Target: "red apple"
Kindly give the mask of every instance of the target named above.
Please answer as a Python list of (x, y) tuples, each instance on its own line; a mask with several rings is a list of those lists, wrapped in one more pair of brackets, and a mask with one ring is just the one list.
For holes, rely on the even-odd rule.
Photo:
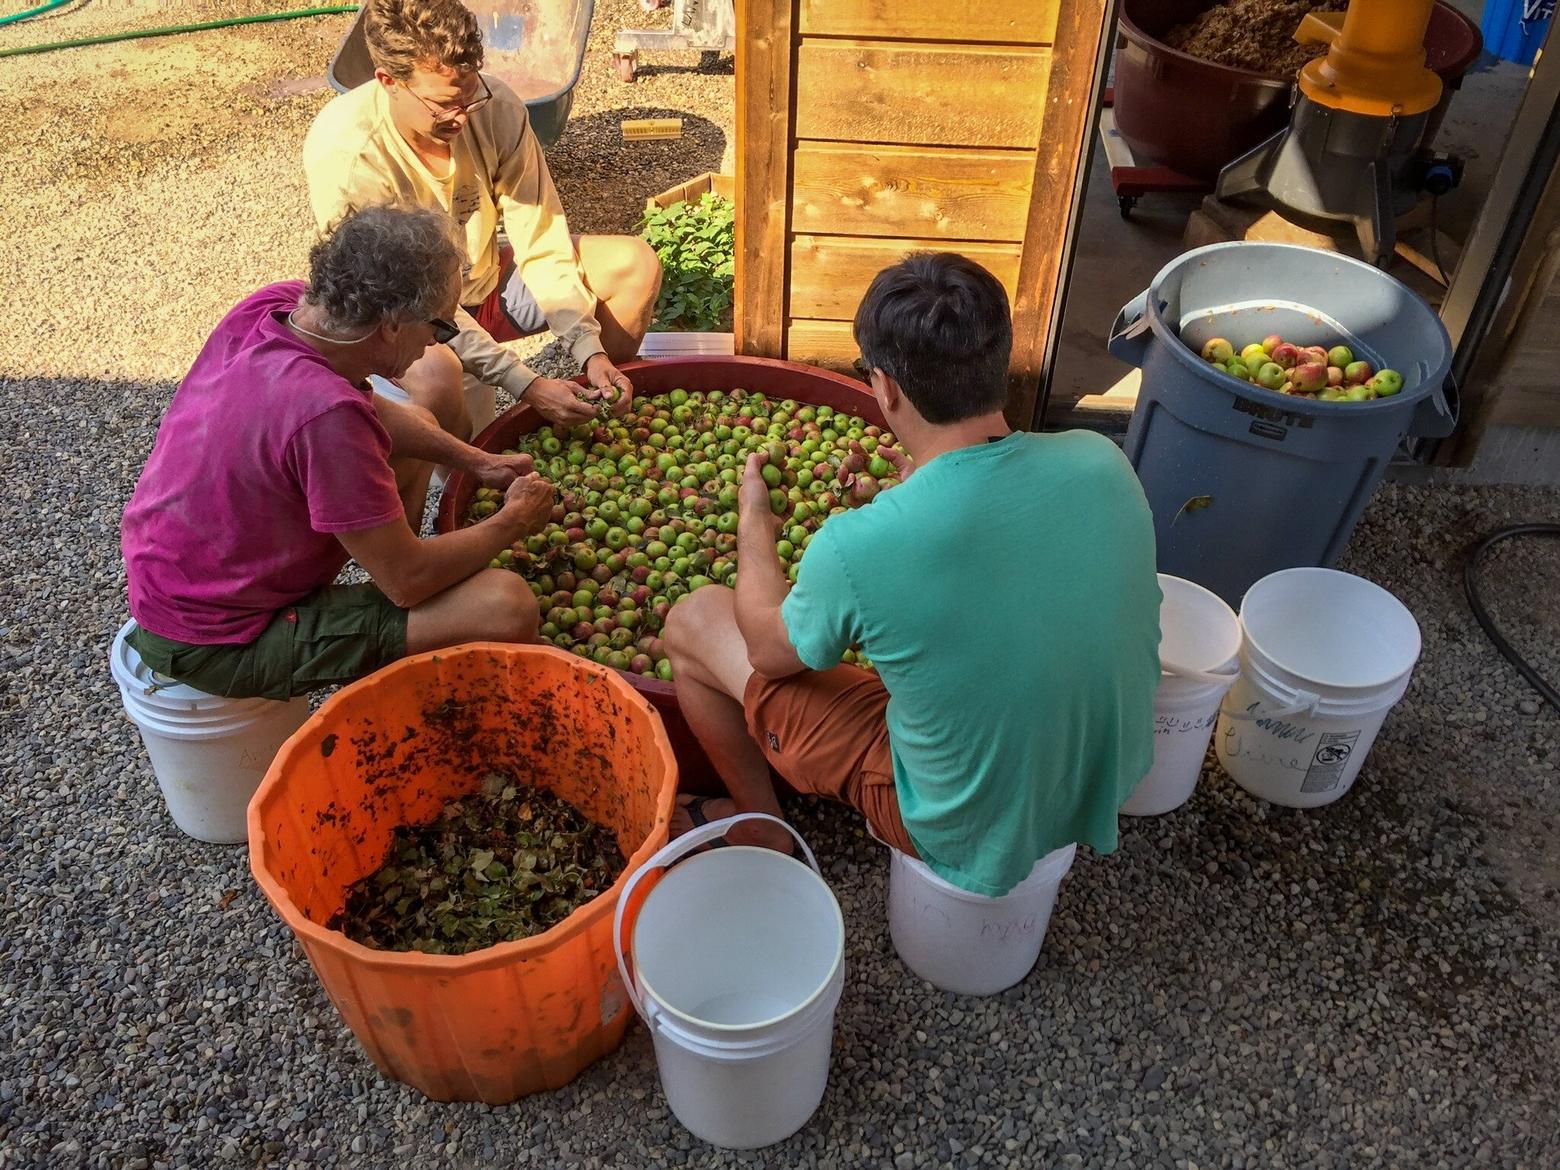
[(1325, 364), (1312, 362), (1296, 367), (1292, 381), (1295, 393), (1313, 393), (1319, 391), (1328, 384), (1328, 372)]

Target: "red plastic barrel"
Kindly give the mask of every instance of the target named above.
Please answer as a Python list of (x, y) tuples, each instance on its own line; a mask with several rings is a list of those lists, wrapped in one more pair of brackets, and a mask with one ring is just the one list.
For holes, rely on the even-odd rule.
[[(1293, 75), (1267, 74), (1210, 63), (1169, 47), (1161, 39), (1174, 27), (1192, 20), (1212, 6), (1210, 0), (1123, 0), (1119, 19), (1114, 81), (1114, 113), (1117, 130), (1138, 158), (1212, 183), (1222, 168), (1287, 125)], [(1482, 37), (1476, 25), (1455, 9), (1437, 0), (1426, 32), (1426, 64), (1443, 79), (1442, 101), (1430, 114), (1422, 142), (1431, 143), (1461, 78), (1482, 51)]]
[[(880, 426), (886, 425), (874, 397), (858, 381), (811, 366), (776, 359), (720, 356), (630, 363), (619, 366), (633, 381), (636, 396), (658, 395), (679, 388), (690, 391), (743, 389), (777, 399), (789, 398), (813, 405), (827, 405)], [(704, 753), (679, 711), (674, 684), (625, 672), (624, 676), (660, 712), (679, 763), (684, 790), (724, 793)], [(472, 441), (481, 449), (495, 452), (514, 447), (521, 437), (539, 428), (544, 420), (530, 407), (516, 406), (499, 417)], [(449, 478), (437, 516), (436, 530), (442, 534), (458, 529), (478, 485), (472, 476), (459, 471)]]

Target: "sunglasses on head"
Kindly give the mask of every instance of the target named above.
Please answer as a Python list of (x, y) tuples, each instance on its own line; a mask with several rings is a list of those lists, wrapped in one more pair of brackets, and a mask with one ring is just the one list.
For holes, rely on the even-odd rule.
[(428, 322), (432, 330), (435, 343), (440, 344), (448, 344), (461, 332), (458, 326), (444, 319), (435, 317)]

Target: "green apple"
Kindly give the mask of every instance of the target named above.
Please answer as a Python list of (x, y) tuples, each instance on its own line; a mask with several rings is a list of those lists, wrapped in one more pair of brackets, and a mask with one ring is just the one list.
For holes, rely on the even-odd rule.
[(1256, 381), (1264, 387), (1275, 390), (1279, 389), (1285, 381), (1284, 368), (1273, 362), (1266, 362), (1258, 370), (1256, 374)]
[(1357, 402), (1367, 401), (1376, 398), (1376, 393), (1366, 384), (1355, 384), (1346, 388), (1343, 395), (1348, 401)]
[(1234, 355), (1234, 349), (1230, 342), (1222, 338), (1213, 338), (1204, 343), (1200, 354), (1205, 360), (1218, 365), (1225, 365)]
[(1250, 367), (1258, 366), (1269, 358), (1268, 352), (1261, 343), (1252, 343), (1242, 349), (1239, 356)]
[(1368, 361), (1358, 360), (1346, 364), (1344, 368), (1344, 377), (1346, 382), (1351, 384), (1362, 383), (1368, 380), (1374, 373), (1373, 368)]
[(1342, 368), (1346, 367), (1354, 361), (1354, 355), (1348, 347), (1343, 345), (1338, 345), (1327, 351), (1327, 365)]
[(1400, 392), (1403, 386), (1403, 380), (1401, 374), (1391, 369), (1384, 369), (1379, 371), (1364, 384), (1373, 390), (1378, 397), (1390, 397)]
[(1247, 365), (1239, 358), (1232, 358), (1224, 366), (1227, 373), (1243, 380), (1250, 380), (1250, 371)]

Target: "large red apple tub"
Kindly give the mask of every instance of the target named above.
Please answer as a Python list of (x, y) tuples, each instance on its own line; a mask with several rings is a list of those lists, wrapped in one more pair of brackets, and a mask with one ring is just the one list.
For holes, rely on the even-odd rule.
[[(776, 359), (719, 356), (629, 363), (620, 367), (633, 381), (636, 396), (653, 396), (679, 389), (698, 391), (739, 389), (846, 412), (879, 426), (886, 425), (874, 397), (860, 382), (816, 367)], [(723, 792), (705, 755), (681, 715), (673, 683), (621, 671), (626, 679), (651, 702), (663, 718), (681, 769), (684, 789)], [(484, 451), (500, 452), (514, 447), (522, 437), (540, 428), (546, 422), (530, 406), (516, 406), (499, 417), (472, 441)], [(453, 532), (461, 526), (478, 484), (468, 473), (455, 472), (445, 488), (435, 525), (439, 533)]]

